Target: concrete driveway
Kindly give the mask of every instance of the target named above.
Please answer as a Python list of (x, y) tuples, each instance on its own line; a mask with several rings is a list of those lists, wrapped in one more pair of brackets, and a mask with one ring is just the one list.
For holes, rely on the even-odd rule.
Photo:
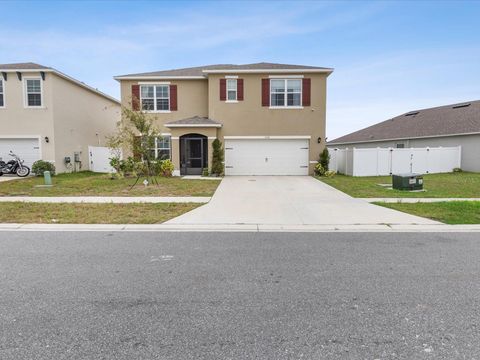
[(370, 204), (365, 201), (353, 198), (311, 177), (305, 176), (231, 176), (223, 179), (216, 192), (209, 203), (179, 217), (169, 220), (166, 224), (196, 225), (240, 224), (297, 225), (337, 225), (409, 224), (439, 224), (438, 222)]

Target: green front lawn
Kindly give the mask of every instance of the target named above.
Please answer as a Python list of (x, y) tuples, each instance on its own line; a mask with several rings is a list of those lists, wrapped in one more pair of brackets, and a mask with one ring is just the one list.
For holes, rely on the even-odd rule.
[(391, 184), (391, 176), (371, 177), (354, 177), (342, 175), (337, 175), (331, 178), (322, 177), (318, 179), (354, 197), (369, 198), (381, 197), (384, 198), (406, 197), (419, 198), (423, 197), (440, 198), (480, 198), (480, 173), (458, 172), (460, 173), (434, 174), (430, 174), (424, 175), (424, 192), (412, 192), (388, 189), (377, 184)]
[(374, 204), (415, 215), (432, 219), (448, 224), (480, 224), (480, 202), (474, 201), (453, 201), (449, 202), (425, 203), (376, 203)]
[(8, 181), (0, 183), (0, 196), (212, 196), (220, 182), (212, 180), (183, 180), (178, 177), (167, 178), (161, 177), (157, 177), (158, 185), (150, 185), (145, 187), (142, 182), (145, 179), (141, 178), (136, 186), (130, 190), (130, 187), (135, 183), (135, 178), (119, 179), (112, 180), (109, 175), (85, 171), (85, 172), (66, 174), (60, 174), (52, 178), (54, 186), (50, 188), (36, 187), (34, 186), (43, 184), (43, 177), (30, 177), (25, 179)]
[(78, 204), (56, 203), (34, 203), (13, 202), (9, 203), (0, 203), (0, 223), (48, 223), (52, 224), (56, 223), (73, 224), (148, 224), (161, 223), (178, 216), (199, 206), (199, 204), (189, 203), (170, 203), (148, 204), (135, 203), (123, 204), (98, 204), (82, 203)]

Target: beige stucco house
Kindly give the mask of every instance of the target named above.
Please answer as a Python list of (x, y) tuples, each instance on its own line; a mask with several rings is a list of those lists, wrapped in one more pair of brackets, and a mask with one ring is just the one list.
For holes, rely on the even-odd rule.
[(327, 78), (334, 69), (320, 67), (266, 63), (243, 65), (216, 65), (116, 76), (121, 85), (121, 104), (147, 113), (154, 117), (162, 134), (154, 150), (158, 157), (170, 157), (175, 165), (175, 174), (201, 174), (202, 168), (211, 167), (212, 141), (217, 138), (223, 143), (225, 151), (225, 175), (311, 175), (319, 154), (325, 146), (326, 94)]
[(88, 146), (105, 146), (106, 136), (113, 133), (121, 116), (120, 103), (115, 99), (52, 68), (32, 63), (0, 64), (0, 157), (7, 161), (9, 150), (17, 153), (29, 167), (35, 161), (41, 159), (54, 163), (58, 172), (78, 170), (88, 170)]

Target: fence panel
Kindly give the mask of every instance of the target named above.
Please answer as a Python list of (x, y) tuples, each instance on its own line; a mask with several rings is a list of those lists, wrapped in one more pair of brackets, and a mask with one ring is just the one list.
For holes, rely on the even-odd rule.
[(429, 173), (441, 173), (450, 172), (455, 168), (461, 168), (461, 146), (456, 147), (420, 148), (364, 148), (330, 149), (331, 155), (331, 169), (343, 174), (357, 176), (374, 176), (407, 173), (411, 172), (424, 174)]

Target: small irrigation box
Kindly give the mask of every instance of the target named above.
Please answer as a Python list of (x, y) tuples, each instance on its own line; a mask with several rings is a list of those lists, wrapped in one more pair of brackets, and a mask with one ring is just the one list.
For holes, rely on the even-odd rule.
[(405, 174), (396, 174), (392, 175), (392, 188), (399, 190), (423, 190), (423, 175), (411, 173)]

